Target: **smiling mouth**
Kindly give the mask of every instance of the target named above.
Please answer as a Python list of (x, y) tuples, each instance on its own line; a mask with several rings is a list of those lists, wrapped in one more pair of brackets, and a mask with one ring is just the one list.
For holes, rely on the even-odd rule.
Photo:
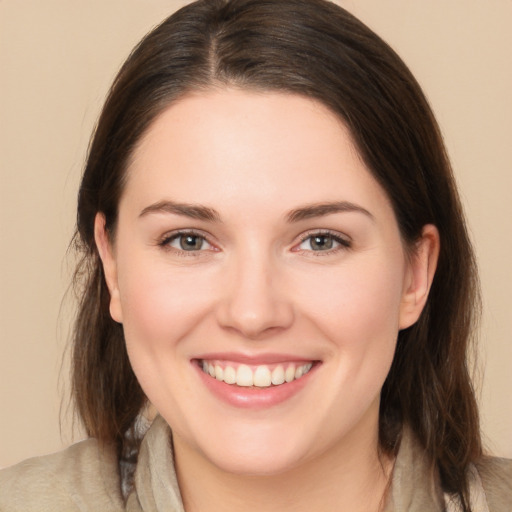
[(234, 386), (263, 388), (279, 386), (299, 379), (308, 373), (314, 365), (315, 361), (297, 363), (291, 362), (282, 364), (264, 365), (249, 365), (217, 360), (208, 361), (204, 360), (198, 360), (198, 364), (202, 371), (217, 380)]

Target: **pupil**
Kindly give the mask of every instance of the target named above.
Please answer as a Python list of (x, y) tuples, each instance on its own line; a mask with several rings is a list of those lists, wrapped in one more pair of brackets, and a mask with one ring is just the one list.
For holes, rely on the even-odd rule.
[(199, 236), (191, 235), (185, 235), (187, 236), (182, 236), (180, 240), (180, 245), (183, 250), (187, 251), (200, 249), (202, 245), (202, 240)]
[(312, 242), (311, 244), (313, 249), (331, 249), (333, 245), (333, 241), (331, 237), (326, 235), (321, 235), (323, 236), (317, 236), (313, 237)]

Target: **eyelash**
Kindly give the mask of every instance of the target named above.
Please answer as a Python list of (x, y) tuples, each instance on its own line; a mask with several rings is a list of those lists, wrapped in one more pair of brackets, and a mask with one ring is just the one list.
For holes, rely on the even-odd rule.
[[(323, 256), (328, 255), (352, 248), (351, 241), (339, 235), (338, 233), (327, 230), (313, 231), (305, 233), (301, 236), (298, 244), (296, 244), (292, 250), (295, 252), (309, 253), (315, 256)], [(167, 251), (172, 251), (179, 255), (197, 257), (206, 251), (202, 249), (188, 251), (170, 246), (170, 244), (181, 237), (186, 236), (198, 237), (211, 246), (215, 247), (204, 233), (193, 230), (183, 230), (164, 235), (158, 242), (158, 246)], [(323, 251), (321, 250), (317, 251), (304, 249), (300, 249), (300, 246), (309, 239), (313, 239), (315, 237), (329, 237), (334, 242), (338, 244), (338, 247), (333, 248)]]
[(196, 257), (201, 255), (201, 253), (204, 253), (204, 250), (194, 250), (188, 251), (181, 249), (176, 248), (171, 246), (170, 244), (181, 237), (186, 236), (198, 237), (211, 246), (216, 247), (208, 239), (208, 238), (204, 233), (197, 231), (188, 229), (174, 232), (165, 235), (158, 241), (158, 245), (164, 250), (168, 251), (172, 251), (181, 256), (189, 256)]
[[(311, 231), (302, 235), (299, 244), (296, 245), (294, 250), (297, 252), (301, 252), (308, 253), (316, 257), (331, 255), (340, 251), (348, 250), (352, 248), (352, 242), (348, 239), (340, 235), (339, 233), (327, 230), (322, 230), (320, 231)], [(315, 237), (329, 237), (334, 242), (340, 245), (333, 248), (322, 251), (307, 250), (299, 248), (304, 242)]]

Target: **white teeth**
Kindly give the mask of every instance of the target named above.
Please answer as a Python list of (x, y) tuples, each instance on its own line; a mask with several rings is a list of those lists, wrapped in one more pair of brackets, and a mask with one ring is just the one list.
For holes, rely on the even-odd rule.
[(204, 359), (200, 365), (204, 372), (216, 379), (232, 385), (234, 384), (244, 387), (257, 387), (264, 388), (272, 385), (277, 386), (300, 378), (304, 375), (309, 372), (313, 365), (311, 362), (300, 366), (289, 362), (286, 368), (282, 365), (278, 365), (271, 371), (267, 365), (261, 365), (254, 367), (254, 371), (250, 366), (243, 364), (236, 367), (229, 365), (223, 365), (221, 362), (209, 363)]
[(285, 373), (283, 367), (280, 365), (273, 370), (271, 377), (271, 381), (273, 385), (279, 385), (284, 383), (285, 381)]
[(228, 384), (235, 384), (236, 382), (236, 372), (234, 368), (230, 366), (227, 366), (224, 370), (224, 382)]
[(253, 378), (253, 373), (250, 367), (242, 364), (238, 368), (236, 374), (236, 385), (246, 387), (253, 386), (254, 383)]
[(291, 366), (288, 366), (285, 372), (285, 379), (287, 383), (288, 383), (294, 380), (295, 378), (295, 367), (290, 365)]
[(269, 387), (271, 384), (271, 372), (267, 366), (258, 366), (254, 374), (253, 381), (254, 379), (254, 386), (261, 387)]

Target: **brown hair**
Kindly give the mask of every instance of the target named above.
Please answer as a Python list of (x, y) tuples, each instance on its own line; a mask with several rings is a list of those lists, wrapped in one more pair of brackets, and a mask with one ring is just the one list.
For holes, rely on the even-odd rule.
[(468, 464), (482, 456), (477, 407), (466, 361), (478, 300), (478, 286), (474, 258), (464, 223), (463, 214), (439, 128), (418, 83), (396, 53), (372, 31), (342, 8), (322, 0), (200, 0), (179, 10), (144, 38), (122, 67), (110, 91), (93, 138), (79, 193), (76, 243), (83, 256), (75, 277), (81, 284), (81, 302), (74, 333), (74, 396), (79, 414), (89, 434), (105, 442), (114, 442), (122, 450), (129, 432), (146, 399), (131, 368), (124, 343), (122, 326), (114, 322), (109, 315), (109, 294), (92, 232), (96, 212), (104, 212), (110, 237), (115, 235), (117, 212), (127, 163), (138, 141), (151, 123), (168, 105), (190, 91), (225, 86), (294, 93), (319, 100), (339, 116), (349, 128), (362, 158), (391, 200), (405, 245), (412, 248), (426, 223), (435, 224), (440, 231), (441, 247), (438, 267), (426, 307), (415, 325), (399, 333), (395, 358), (382, 391), (380, 415), (380, 443), (385, 452), (396, 452), (403, 424), (409, 425), (439, 471), (444, 490), (459, 494), (465, 510), (469, 510), (466, 475)]

